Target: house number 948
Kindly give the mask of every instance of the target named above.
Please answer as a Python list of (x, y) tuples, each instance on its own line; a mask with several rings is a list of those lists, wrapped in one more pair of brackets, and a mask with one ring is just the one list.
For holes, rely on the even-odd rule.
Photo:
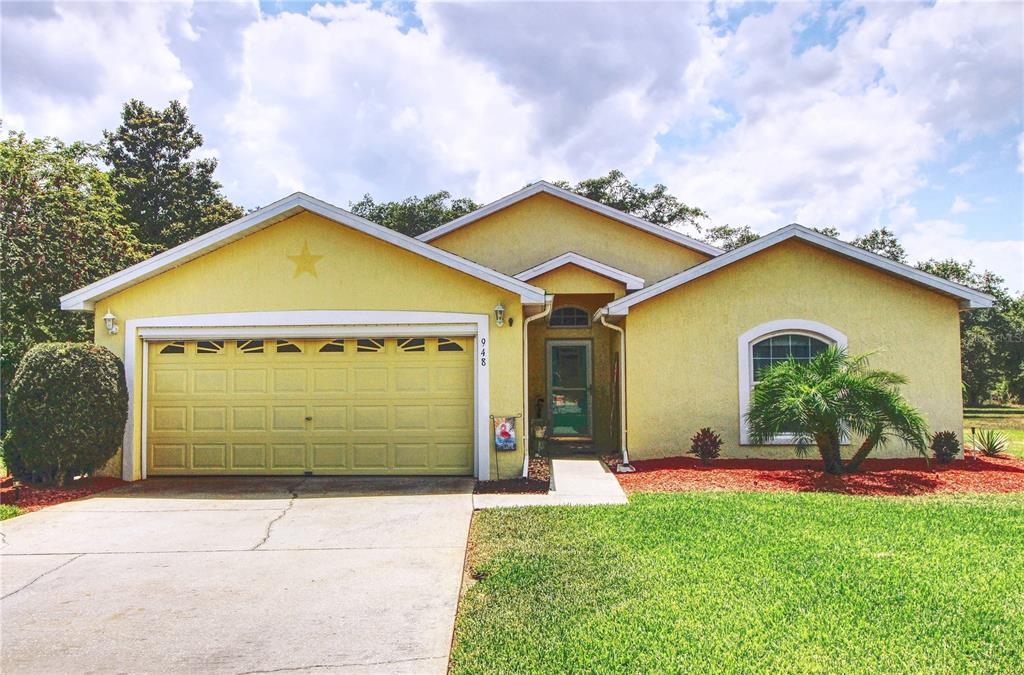
[(487, 366), (486, 355), (486, 345), (487, 341), (486, 338), (481, 338), (480, 343), (480, 362), (481, 366)]

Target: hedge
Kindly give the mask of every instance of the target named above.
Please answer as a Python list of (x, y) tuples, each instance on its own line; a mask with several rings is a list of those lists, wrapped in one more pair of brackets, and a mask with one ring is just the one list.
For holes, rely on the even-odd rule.
[(90, 474), (110, 460), (120, 447), (127, 418), (127, 389), (122, 361), (108, 349), (85, 343), (42, 343), (31, 348), (22, 359), (15, 372), (9, 391), (8, 430), (2, 449), (5, 464), (13, 475), (22, 480), (62, 483), (77, 475)]

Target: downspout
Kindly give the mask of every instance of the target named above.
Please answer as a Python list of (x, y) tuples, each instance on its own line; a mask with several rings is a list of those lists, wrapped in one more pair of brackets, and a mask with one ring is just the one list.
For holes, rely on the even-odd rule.
[(531, 436), (530, 415), (528, 360), (529, 345), (528, 338), (528, 325), (535, 320), (546, 317), (552, 312), (554, 295), (545, 295), (545, 309), (540, 313), (524, 319), (523, 324), (523, 391), (524, 401), (522, 437), (525, 441), (524, 454), (524, 460), (522, 470), (522, 477), (527, 479), (529, 468), (529, 457)]
[(619, 355), (619, 364), (620, 368), (619, 377), (620, 432), (620, 443), (622, 451), (622, 463), (616, 467), (617, 472), (624, 473), (634, 472), (635, 468), (630, 465), (627, 444), (628, 433), (626, 411), (626, 362), (625, 333), (622, 327), (606, 322), (607, 309), (603, 308), (600, 311), (600, 322), (606, 327), (619, 333), (620, 344)]

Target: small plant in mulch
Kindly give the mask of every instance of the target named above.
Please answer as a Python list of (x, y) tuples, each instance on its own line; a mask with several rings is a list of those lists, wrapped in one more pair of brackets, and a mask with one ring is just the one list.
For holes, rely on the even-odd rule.
[(699, 430), (691, 439), (691, 446), (688, 453), (696, 456), (705, 464), (710, 464), (712, 460), (717, 459), (720, 455), (720, 451), (723, 444), (722, 438), (710, 428), (706, 427)]
[(961, 448), (957, 434), (952, 431), (941, 431), (935, 433), (932, 437), (930, 446), (934, 457), (937, 462), (941, 464), (946, 464), (952, 462), (960, 452)]
[(982, 429), (978, 433), (975, 439), (975, 449), (981, 451), (985, 456), (994, 457), (1002, 455), (1009, 448), (1009, 439), (1002, 433), (992, 429)]

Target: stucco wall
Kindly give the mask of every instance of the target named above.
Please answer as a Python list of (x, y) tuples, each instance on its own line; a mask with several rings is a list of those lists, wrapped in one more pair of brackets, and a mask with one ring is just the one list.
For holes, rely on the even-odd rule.
[(611, 219), (551, 195), (538, 194), (433, 240), (432, 244), (505, 273), (513, 275), (569, 251), (574, 252), (641, 277), (649, 284), (707, 260), (709, 256)]
[[(109, 336), (100, 317), (109, 309), (117, 316), (122, 328), (129, 319), (187, 314), (300, 310), (399, 310), (470, 313), (490, 316), (499, 299), (506, 308), (506, 317), (514, 318), (514, 326), (495, 327), (491, 322), (489, 353), (491, 415), (522, 414), (522, 309), (518, 296), (475, 278), (305, 211), (96, 303), (95, 340), (123, 357), (125, 333)], [(324, 256), (316, 265), (317, 277), (305, 274), (295, 277), (295, 264), (286, 256), (299, 254), (307, 243), (311, 254)], [(506, 477), (522, 467), (522, 451), (499, 454), (501, 474)], [(141, 404), (134, 405), (135, 468), (141, 467)], [(135, 397), (141, 393), (141, 342), (137, 349)], [(120, 457), (107, 467), (119, 474)], [(490, 472), (495, 475), (494, 448)]]
[[(792, 446), (740, 446), (738, 337), (753, 327), (773, 320), (802, 319), (826, 324), (846, 334), (852, 354), (879, 350), (871, 359), (871, 366), (900, 372), (910, 380), (903, 390), (909, 401), (921, 410), (931, 431), (950, 430), (962, 433), (958, 304), (955, 300), (801, 242), (789, 241), (632, 307), (626, 319), (628, 376), (627, 385), (629, 448), (634, 459), (682, 454), (689, 447), (689, 437), (701, 426), (709, 426), (720, 432), (725, 442), (723, 453), (728, 456), (794, 457)], [(875, 452), (879, 456), (907, 455), (907, 448), (894, 446)]]

